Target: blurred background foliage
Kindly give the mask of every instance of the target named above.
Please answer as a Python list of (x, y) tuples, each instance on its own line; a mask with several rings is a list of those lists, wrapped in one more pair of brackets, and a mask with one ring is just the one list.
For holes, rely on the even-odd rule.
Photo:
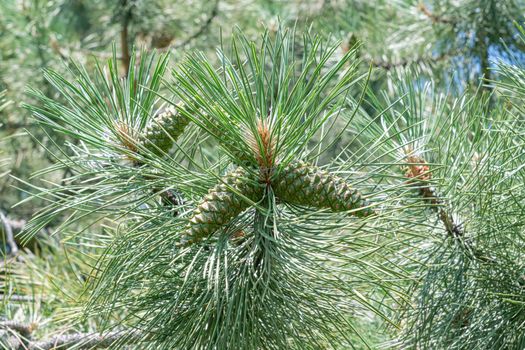
[[(68, 332), (95, 332), (102, 322), (96, 317), (75, 319), (89, 293), (85, 284), (105, 244), (114, 238), (114, 226), (108, 218), (89, 230), (100, 240), (100, 247), (76, 234), (85, 228), (81, 223), (62, 232), (61, 225), (69, 213), (57, 215), (28, 242), (17, 236), (28, 220), (46, 204), (44, 198), (29, 198), (32, 187), (51, 188), (53, 183), (66, 183), (74, 171), (64, 166), (52, 171), (38, 172), (57, 163), (63, 144), (77, 145), (75, 139), (38, 124), (21, 104), (39, 104), (26, 90), (29, 86), (60, 102), (62, 98), (45, 78), (42, 71), (51, 69), (72, 80), (72, 61), (82, 64), (89, 71), (115, 54), (124, 77), (134, 56), (153, 51), (171, 53), (170, 66), (175, 66), (190, 50), (200, 50), (211, 59), (237, 26), (249, 38), (257, 38), (266, 28), (272, 33), (283, 23), (301, 34), (309, 30), (322, 36), (327, 45), (338, 45), (337, 57), (355, 48), (360, 74), (369, 74), (366, 94), (359, 108), (359, 121), (351, 125), (351, 132), (334, 141), (336, 145), (326, 157), (336, 155), (338, 148), (355, 141), (348, 152), (361, 157), (363, 164), (353, 164), (358, 171), (369, 172), (371, 163), (379, 164), (374, 174), (388, 174), (391, 180), (402, 176), (400, 152), (408, 142), (424, 149), (426, 162), (441, 165), (435, 173), (440, 198), (453, 198), (454, 219), (477, 234), (473, 239), (505, 264), (494, 269), (469, 259), (463, 243), (450, 249), (435, 230), (440, 217), (424, 208), (406, 214), (406, 222), (392, 218), (384, 235), (407, 241), (376, 260), (387, 266), (399, 264), (415, 281), (422, 265), (429, 264), (419, 285), (408, 278), (399, 283), (402, 290), (413, 292), (413, 298), (395, 300), (384, 312), (397, 321), (394, 328), (375, 314), (365, 312), (357, 318), (359, 333), (372, 348), (387, 347), (476, 349), (490, 343), (493, 349), (523, 349), (525, 339), (509, 329), (519, 324), (522, 335), (525, 317), (523, 284), (508, 282), (523, 279), (523, 230), (517, 217), (523, 212), (522, 189), (515, 189), (513, 200), (503, 201), (497, 195), (517, 185), (506, 177), (500, 178), (502, 169), (523, 177), (519, 162), (523, 160), (523, 102), (525, 45), (518, 27), (525, 13), (525, 0), (179, 0), (4, 0), (0, 2), (0, 228), (4, 238), (2, 279), (4, 319), (36, 325), (32, 335), (40, 339)], [(486, 147), (502, 158), (492, 161), (505, 167), (483, 167), (484, 182), (465, 173), (459, 164), (485, 161)], [(489, 221), (493, 230), (512, 230), (514, 239), (508, 241), (486, 231)], [(367, 145), (355, 140), (360, 133), (382, 145), (367, 153)], [(405, 305), (432, 306), (442, 311), (429, 314), (417, 313)], [(489, 297), (498, 284), (506, 302)], [(404, 187), (398, 192), (400, 206), (406, 206), (407, 191)], [(357, 101), (364, 87), (360, 83), (349, 92)], [(453, 285), (454, 293), (442, 296), (439, 287)], [(492, 201), (491, 206), (467, 207), (473, 202)], [(490, 127), (501, 130), (496, 136), (483, 132)], [(438, 244), (420, 243), (427, 234)], [(433, 142), (441, 135), (448, 140), (445, 145)], [(463, 338), (455, 334), (469, 328), (472, 332)], [(482, 320), (492, 317), (496, 320), (489, 326)], [(421, 121), (434, 119), (431, 126)], [(382, 188), (396, 187), (395, 181)], [(451, 324), (461, 324), (451, 332)], [(492, 198), (482, 197), (490, 191)]]
[[(6, 90), (6, 98), (13, 103), (2, 111), (1, 137), (6, 140), (11, 160), (10, 171), (13, 176), (27, 179), (35, 168), (41, 168), (47, 162), (53, 162), (38, 143), (48, 146), (47, 137), (33, 127), (27, 112), (20, 108), (20, 102), (29, 100), (24, 91), (29, 85), (52, 97), (55, 92), (43, 78), (42, 69), (52, 69), (65, 73), (68, 59), (72, 59), (89, 67), (97, 59), (103, 61), (111, 57), (113, 42), (118, 45), (117, 53), (124, 72), (133, 46), (149, 50), (170, 51), (177, 62), (188, 49), (199, 49), (212, 54), (221, 42), (221, 37), (227, 37), (237, 25), (245, 34), (254, 38), (266, 27), (275, 28), (280, 21), (296, 27), (299, 33), (312, 26), (314, 32), (324, 34), (328, 43), (340, 42), (342, 52), (359, 43), (359, 56), (365, 71), (371, 66), (375, 68), (371, 85), (378, 88), (388, 87), (392, 76), (407, 68), (419, 70), (419, 78), (430, 77), (435, 81), (458, 90), (477, 87), (482, 76), (490, 78), (497, 73), (490, 69), (498, 59), (521, 58), (523, 48), (514, 21), (520, 22), (524, 4), (520, 1), (366, 1), (356, 0), (256, 1), (180, 1), (175, 5), (170, 1), (149, 1), (133, 0), (111, 1), (94, 0), (46, 1), (24, 1), (6, 0), (1, 3), (0, 26), (0, 89)], [(12, 188), (13, 178), (3, 179), (1, 206), (5, 209), (24, 198), (23, 192)], [(22, 205), (18, 210), (21, 216), (31, 216), (31, 208)], [(21, 134), (26, 127), (39, 141)]]

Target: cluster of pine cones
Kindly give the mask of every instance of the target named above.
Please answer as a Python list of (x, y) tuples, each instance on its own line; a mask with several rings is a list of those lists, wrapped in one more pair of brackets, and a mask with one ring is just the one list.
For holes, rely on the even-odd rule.
[[(343, 179), (317, 167), (303, 162), (294, 162), (284, 165), (274, 160), (271, 172), (265, 171), (265, 179), (256, 176), (240, 167), (225, 175), (217, 185), (211, 188), (194, 210), (190, 218), (182, 240), (186, 244), (196, 243), (211, 235), (255, 203), (260, 202), (264, 197), (269, 185), (279, 203), (284, 203), (315, 208), (325, 208), (335, 212), (348, 212), (355, 216), (362, 217), (372, 215), (373, 211), (357, 190), (353, 188)], [(165, 109), (156, 115), (138, 138), (138, 145), (135, 149), (146, 149), (157, 155), (166, 154), (184, 131), (190, 120), (178, 111), (185, 106), (181, 104)], [(252, 147), (253, 152), (263, 152), (257, 147)], [(254, 159), (262, 159), (261, 154), (254, 154)], [(260, 169), (268, 170), (261, 164)], [(268, 131), (259, 130), (260, 134)]]

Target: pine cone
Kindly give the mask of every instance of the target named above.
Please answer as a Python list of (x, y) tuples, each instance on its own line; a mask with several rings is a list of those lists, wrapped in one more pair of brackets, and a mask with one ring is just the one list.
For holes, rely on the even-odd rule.
[(190, 120), (179, 113), (175, 107), (171, 106), (154, 117), (150, 125), (148, 125), (140, 136), (139, 141), (141, 145), (158, 155), (168, 151), (172, 147), (173, 143), (183, 132), (186, 126), (189, 124)]
[[(364, 207), (368, 205), (366, 201), (362, 199), (360, 194), (357, 190), (353, 189), (341, 178), (330, 174), (314, 166), (304, 163), (291, 163), (281, 170), (278, 174), (278, 178), (272, 182), (272, 187), (275, 194), (282, 202), (318, 208), (329, 208), (335, 212), (351, 210)], [(361, 217), (367, 216), (373, 214), (373, 210), (369, 208), (364, 208), (352, 214)]]
[(192, 216), (189, 222), (184, 243), (188, 244), (197, 242), (213, 233), (223, 226), (227, 224), (235, 217), (249, 207), (249, 203), (237, 193), (239, 193), (255, 202), (259, 201), (262, 197), (264, 193), (264, 187), (255, 179), (251, 179), (242, 168), (238, 169), (224, 177), (223, 181), (211, 189), (194, 211)]

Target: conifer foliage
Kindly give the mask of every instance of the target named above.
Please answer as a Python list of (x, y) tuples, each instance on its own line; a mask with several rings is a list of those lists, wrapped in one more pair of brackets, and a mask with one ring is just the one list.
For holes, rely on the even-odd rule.
[[(113, 226), (112, 237), (86, 286), (91, 294), (84, 314), (114, 323), (116, 314), (135, 341), (137, 332), (143, 333), (144, 347), (159, 349), (188, 348), (248, 349), (261, 348), (323, 348), (331, 344), (350, 344), (364, 342), (356, 316), (369, 311), (388, 321), (390, 317), (378, 309), (380, 304), (364, 285), (389, 288), (377, 275), (397, 274), (359, 259), (358, 247), (373, 239), (365, 228), (375, 205), (367, 201), (367, 185), (361, 191), (358, 178), (344, 158), (323, 156), (341, 132), (326, 133), (337, 123), (348, 124), (358, 110), (349, 91), (363, 90), (366, 76), (358, 74), (353, 50), (338, 58), (337, 47), (324, 47), (320, 38), (306, 34), (300, 42), (292, 31), (280, 27), (276, 32), (266, 32), (259, 41), (250, 41), (240, 32), (234, 33), (229, 52), (220, 50), (216, 64), (200, 53), (191, 54), (174, 68), (172, 79), (163, 78), (172, 95), (166, 95), (160, 84), (168, 58), (155, 59), (143, 53), (140, 62), (132, 62), (126, 78), (118, 77), (115, 57), (108, 62), (109, 77), (100, 66), (92, 76), (76, 65), (78, 79), (70, 83), (51, 71), (45, 75), (65, 99), (66, 105), (35, 92), (43, 107), (27, 106), (41, 122), (80, 141), (73, 156), (62, 161), (77, 172), (70, 182), (42, 195), (59, 198), (32, 220), (25, 234), (30, 237), (43, 223), (66, 210), (73, 211), (62, 227), (70, 227), (90, 214), (112, 218), (121, 224)], [(184, 200), (171, 202), (171, 208), (155, 199), (167, 193), (176, 193)]]
[[(67, 243), (80, 248), (70, 272), (79, 281), (67, 297), (78, 302), (61, 321), (79, 328), (95, 325), (98, 333), (86, 338), (84, 345), (147, 349), (362, 349), (380, 346), (403, 349), (523, 349), (525, 342), (524, 222), (525, 136), (523, 110), (525, 72), (511, 55), (487, 76), (499, 78), (476, 90), (445, 89), (424, 75), (411, 74), (408, 61), (402, 63), (402, 74), (389, 64), (386, 90), (375, 72), (363, 70), (356, 46), (326, 45), (333, 39), (314, 36), (307, 29), (299, 40), (298, 30), (279, 25), (268, 29), (256, 40), (236, 29), (218, 48), (214, 57), (192, 50), (169, 67), (169, 54), (135, 52), (126, 58), (124, 74), (119, 71), (116, 50), (106, 64), (97, 64), (93, 70), (69, 61), (67, 75), (48, 69), (44, 73), (53, 95), (31, 90), (35, 103), (24, 105), (44, 129), (63, 134), (71, 142), (54, 145), (56, 164), (35, 174), (36, 178), (67, 168), (70, 175), (52, 186), (32, 181), (33, 197), (48, 203), (25, 225), (24, 238), (29, 239), (53, 222), (59, 222), (56, 231)], [(419, 4), (418, 13), (446, 26), (461, 18)], [(489, 71), (488, 49), (495, 44), (493, 36), (479, 53), (481, 72)], [(30, 348), (46, 343), (24, 338), (16, 344)], [(19, 291), (35, 287), (21, 277)], [(411, 0), (402, 8), (414, 8)], [(370, 87), (370, 77), (378, 80)]]

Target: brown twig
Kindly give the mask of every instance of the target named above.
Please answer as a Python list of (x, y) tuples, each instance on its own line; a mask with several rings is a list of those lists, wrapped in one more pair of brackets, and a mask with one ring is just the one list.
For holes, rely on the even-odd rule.
[(408, 180), (408, 183), (417, 187), (421, 196), (431, 204), (432, 210), (436, 211), (440, 220), (443, 224), (448, 234), (457, 239), (465, 235), (460, 228), (460, 226), (455, 223), (452, 215), (446, 207), (446, 203), (438, 196), (435, 189), (430, 186), (430, 182), (432, 178), (432, 173), (429, 166), (423, 158), (415, 155), (410, 151), (406, 152), (409, 154), (406, 158), (405, 176)]
[(121, 49), (122, 53), (121, 54), (124, 71), (125, 76), (127, 76), (129, 69), (131, 58), (129, 43), (130, 38), (129, 37), (129, 25), (131, 21), (132, 17), (132, 9), (127, 6), (129, 1), (123, 0), (122, 2), (122, 6), (124, 13), (122, 16), (121, 23), (120, 40), (121, 38)]
[(50, 350), (67, 349), (74, 347), (77, 349), (88, 349), (107, 348), (117, 343), (128, 343), (146, 340), (147, 338), (143, 333), (137, 330), (127, 331), (113, 331), (106, 333), (78, 333), (58, 335), (46, 340), (32, 340), (32, 332), (38, 327), (33, 323), (29, 324), (13, 321), (6, 320), (0, 322), (0, 329), (11, 331), (19, 335), (11, 337), (8, 342), (13, 349), (36, 350)]
[(175, 49), (183, 47), (190, 43), (193, 40), (197, 38), (206, 32), (213, 21), (213, 20), (218, 14), (219, 4), (219, 0), (215, 0), (214, 6), (207, 19), (206, 19), (198, 30), (181, 42), (173, 46)]
[(430, 182), (432, 177), (432, 173), (429, 166), (422, 157), (414, 155), (413, 150), (408, 150), (406, 160), (407, 165), (404, 168), (408, 184), (414, 185), (419, 190), (420, 196), (429, 201), (431, 209), (436, 212), (438, 218), (444, 226), (445, 230), (450, 237), (457, 241), (476, 259), (485, 262), (496, 262), (484, 253), (473, 245), (473, 244), (468, 238), (461, 224), (456, 223), (452, 213), (446, 202), (437, 194), (436, 189), (430, 186)]
[(388, 71), (397, 68), (401, 68), (409, 66), (414, 64), (431, 63), (436, 63), (448, 60), (450, 58), (455, 55), (452, 53), (445, 53), (438, 56), (433, 57), (423, 56), (417, 57), (413, 59), (405, 59), (400, 61), (394, 62), (390, 62), (371, 59), (368, 60), (371, 65), (375, 67), (384, 69)]
[(419, 11), (420, 11), (432, 21), (432, 23), (440, 23), (445, 24), (456, 25), (456, 21), (453, 20), (448, 18), (445, 18), (441, 16), (435, 14), (422, 2), (420, 2), (418, 6)]
[(0, 329), (15, 331), (23, 337), (25, 338), (29, 338), (30, 337), (32, 332), (37, 328), (36, 324), (30, 323), (32, 324), (27, 324), (15, 321), (5, 320), (4, 321), (0, 321)]
[(116, 343), (123, 342), (127, 343), (140, 341), (145, 339), (140, 332), (136, 331), (129, 332), (123, 331), (113, 331), (105, 334), (91, 333), (80, 333), (57, 336), (47, 340), (31, 342), (28, 347), (29, 350), (35, 350), (68, 349), (74, 346), (77, 349), (88, 349), (107, 348)]

